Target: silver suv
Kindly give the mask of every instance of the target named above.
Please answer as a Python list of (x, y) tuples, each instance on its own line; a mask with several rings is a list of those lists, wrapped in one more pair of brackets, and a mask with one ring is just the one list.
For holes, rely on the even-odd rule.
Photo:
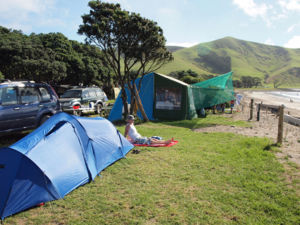
[(62, 95), (61, 96), (60, 100), (62, 108), (63, 111), (71, 113), (79, 116), (83, 114), (81, 113), (86, 113), (95, 112), (96, 114), (100, 114), (101, 112), (102, 107), (104, 106), (106, 101), (108, 100), (106, 94), (100, 88), (96, 87), (86, 87), (82, 88), (75, 88), (68, 90)]

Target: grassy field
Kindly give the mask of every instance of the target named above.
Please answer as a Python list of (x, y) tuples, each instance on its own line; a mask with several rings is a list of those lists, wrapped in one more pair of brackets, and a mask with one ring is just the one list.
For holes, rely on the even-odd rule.
[[(240, 126), (249, 126), (249, 123), (239, 121), (234, 123), (230, 118), (211, 115), (206, 118), (186, 121), (151, 123), (136, 125), (139, 132), (146, 136), (157, 135), (167, 138), (173, 137), (180, 142), (171, 148), (139, 148), (140, 154), (128, 154), (126, 158), (119, 161), (109, 167), (93, 182), (80, 187), (65, 197), (65, 199), (46, 203), (43, 207), (34, 208), (5, 219), (3, 224), (300, 224), (300, 202), (295, 189), (296, 185), (288, 184), (285, 177), (287, 172), (274, 156), (275, 148), (269, 147), (272, 143), (264, 138), (248, 137), (226, 133), (195, 133), (190, 129), (218, 124)], [(8, 145), (16, 140), (1, 139), (1, 145)], [(124, 125), (117, 128), (123, 133)]]

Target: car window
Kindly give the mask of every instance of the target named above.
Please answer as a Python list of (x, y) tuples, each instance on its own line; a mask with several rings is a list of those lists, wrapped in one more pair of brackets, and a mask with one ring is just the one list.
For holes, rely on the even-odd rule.
[(67, 91), (60, 97), (65, 98), (80, 98), (81, 96), (82, 91), (80, 90), (69, 90)]
[(21, 104), (31, 104), (39, 102), (39, 95), (37, 90), (33, 87), (23, 87), (19, 89)]
[(9, 105), (12, 105), (17, 104), (17, 88), (15, 87), (8, 87), (1, 89), (2, 91), (0, 103), (1, 101), (3, 106)]
[(92, 97), (96, 97), (96, 94), (94, 90), (92, 89), (93, 90), (89, 90), (89, 96)]
[(102, 97), (103, 95), (103, 93), (101, 89), (96, 89), (96, 93), (98, 97)]
[(84, 98), (88, 98), (89, 96), (89, 92), (86, 90), (84, 90), (82, 94), (83, 99)]
[(41, 94), (42, 101), (49, 101), (50, 99), (50, 95), (47, 89), (43, 87), (39, 87), (39, 90)]

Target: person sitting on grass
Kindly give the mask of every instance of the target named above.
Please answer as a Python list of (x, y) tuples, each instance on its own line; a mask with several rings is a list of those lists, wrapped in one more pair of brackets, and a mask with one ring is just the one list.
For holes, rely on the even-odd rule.
[(173, 138), (170, 140), (160, 140), (153, 138), (144, 137), (139, 134), (136, 129), (134, 125), (134, 116), (132, 115), (128, 115), (126, 122), (127, 122), (125, 129), (125, 133), (124, 135), (131, 143), (136, 144), (144, 144), (148, 145), (155, 144), (164, 144), (168, 145), (169, 144), (172, 142)]

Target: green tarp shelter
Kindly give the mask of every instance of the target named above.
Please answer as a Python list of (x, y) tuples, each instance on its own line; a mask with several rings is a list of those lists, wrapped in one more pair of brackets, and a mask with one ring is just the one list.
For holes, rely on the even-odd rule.
[(224, 74), (205, 81), (194, 84), (190, 86), (192, 90), (194, 102), (194, 107), (195, 105), (196, 110), (200, 110), (202, 108), (208, 108), (218, 104), (221, 104), (230, 101), (234, 99), (234, 92), (232, 80), (232, 72), (231, 72)]
[[(152, 120), (158, 119), (163, 120), (178, 120), (191, 119), (197, 117), (197, 112), (199, 112), (201, 108), (207, 108), (217, 104), (224, 103), (233, 99), (232, 72), (195, 84), (190, 85), (174, 78), (161, 74), (155, 73), (151, 73), (144, 76), (141, 83), (140, 96), (143, 106), (148, 118)], [(108, 118), (110, 121), (114, 121), (123, 119), (123, 105), (120, 93), (112, 109)], [(130, 92), (126, 88), (127, 98), (127, 102), (130, 103)], [(138, 117), (142, 118), (141, 112), (137, 112)], [(137, 87), (141, 78), (136, 80)]]

